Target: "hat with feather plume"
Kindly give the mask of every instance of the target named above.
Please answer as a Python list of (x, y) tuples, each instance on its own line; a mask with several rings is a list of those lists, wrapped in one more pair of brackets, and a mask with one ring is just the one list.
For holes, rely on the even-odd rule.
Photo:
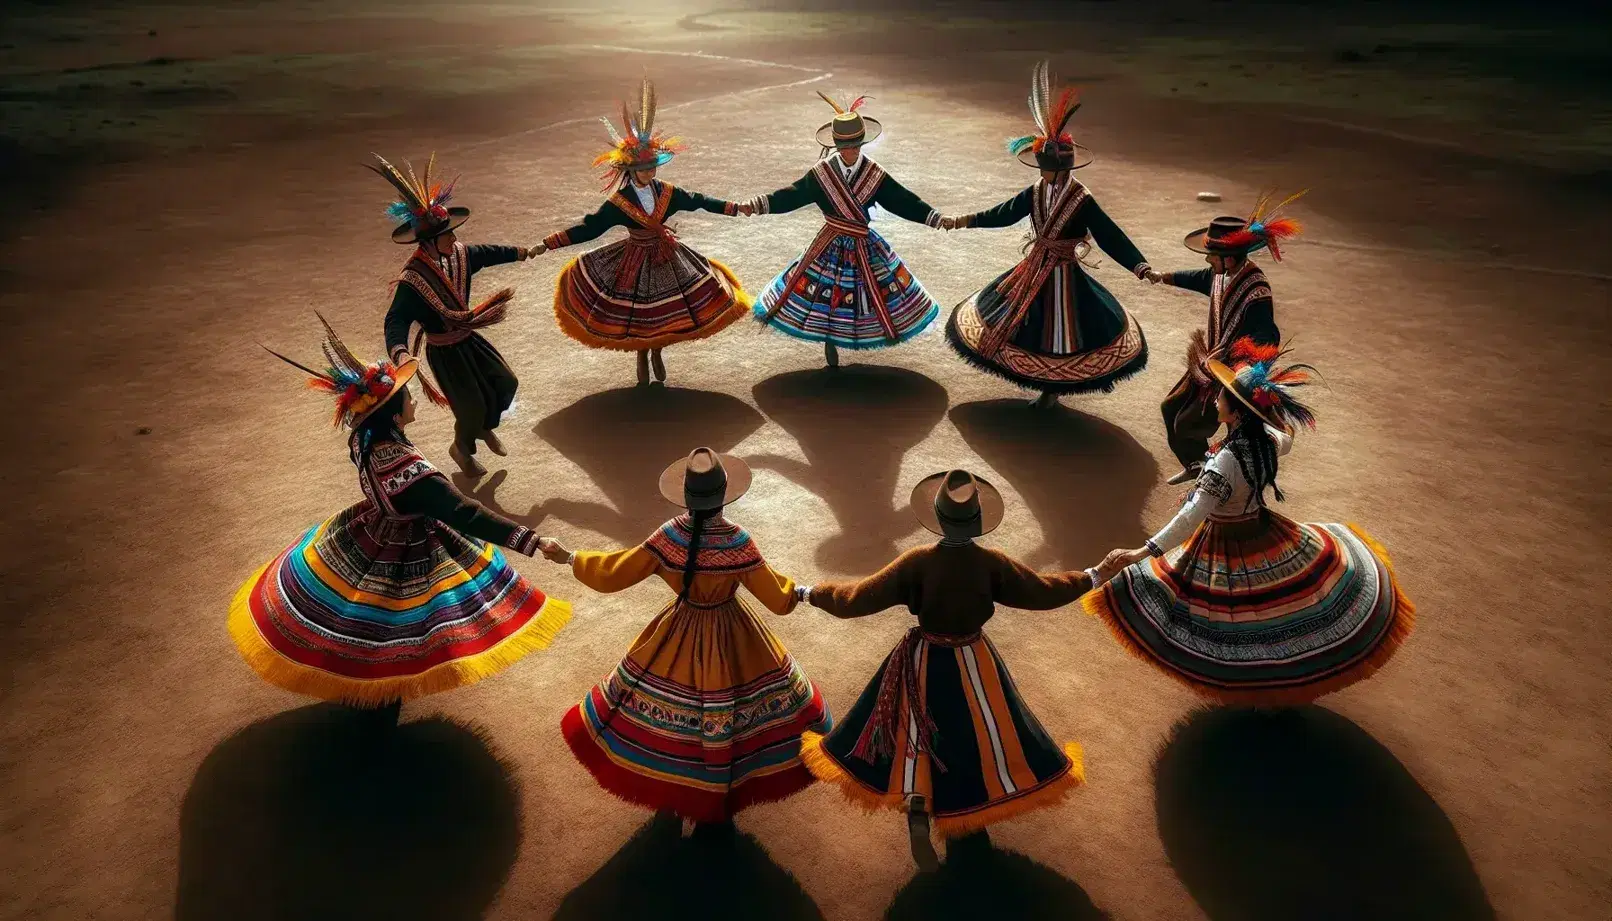
[(1313, 411), (1294, 396), (1293, 389), (1310, 384), (1316, 370), (1308, 364), (1294, 364), (1279, 368), (1276, 363), (1291, 351), (1283, 346), (1262, 343), (1246, 337), (1237, 340), (1230, 346), (1225, 363), (1215, 359), (1207, 360), (1206, 366), (1215, 379), (1240, 402), (1268, 424), (1292, 434), (1300, 426), (1314, 430), (1316, 421)]
[(1280, 216), (1283, 208), (1309, 191), (1301, 190), (1273, 205), (1274, 192), (1261, 195), (1248, 219), (1225, 215), (1215, 218), (1209, 226), (1190, 233), (1183, 239), (1187, 248), (1199, 253), (1243, 256), (1261, 249), (1268, 249), (1275, 260), (1281, 261), (1280, 246), (1282, 242), (1297, 236), (1303, 229), (1298, 221)]
[(401, 171), (378, 154), (373, 155), (380, 165), (364, 164), (389, 183), (402, 196), (389, 205), (386, 214), (399, 223), (392, 232), (393, 241), (400, 244), (424, 243), (462, 225), (471, 216), (468, 208), (448, 205), (457, 179), (444, 184), (432, 181), (435, 157), (433, 152), (422, 175), (417, 176), (410, 163), (406, 161)]
[(818, 95), (834, 109), (835, 115), (830, 121), (819, 128), (816, 133), (817, 141), (822, 148), (841, 149), (851, 147), (859, 147), (872, 142), (882, 133), (882, 124), (876, 119), (863, 115), (859, 110), (871, 96), (857, 96), (846, 106), (818, 90)]
[(642, 79), (636, 106), (624, 100), (620, 105), (620, 130), (606, 117), (601, 117), (613, 145), (594, 159), (593, 167), (608, 167), (605, 175), (607, 186), (625, 177), (627, 173), (660, 167), (671, 161), (676, 154), (687, 150), (687, 145), (677, 138), (664, 136), (655, 126), (657, 99), (653, 84), (647, 76)]
[(1011, 139), (1007, 148), (1024, 164), (1038, 169), (1059, 171), (1077, 169), (1090, 164), (1094, 158), (1089, 150), (1077, 144), (1067, 129), (1068, 122), (1081, 105), (1076, 88), (1066, 86), (1054, 98), (1048, 61), (1041, 61), (1034, 67), (1028, 103), (1038, 133)]
[(335, 402), (334, 425), (355, 429), (374, 412), (386, 403), (417, 374), (418, 361), (409, 360), (397, 366), (387, 361), (369, 363), (360, 360), (345, 346), (324, 317), (316, 312), (325, 332), (321, 347), (327, 367), (325, 371), (316, 371), (271, 349), (264, 347), (271, 354), (310, 376), (308, 387), (334, 396)]

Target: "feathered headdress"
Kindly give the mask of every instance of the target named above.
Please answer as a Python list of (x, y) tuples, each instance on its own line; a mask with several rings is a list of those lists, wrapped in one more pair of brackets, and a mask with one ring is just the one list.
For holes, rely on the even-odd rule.
[(415, 375), (418, 363), (410, 361), (399, 367), (388, 362), (366, 363), (357, 358), (342, 342), (325, 319), (316, 312), (326, 334), (321, 346), (328, 368), (321, 373), (264, 346), (274, 356), (309, 375), (308, 387), (333, 395), (335, 399), (334, 425), (355, 428), (372, 412), (381, 406)]
[(1235, 341), (1229, 350), (1227, 364), (1220, 366), (1229, 370), (1231, 381), (1224, 380), (1223, 371), (1216, 374), (1241, 402), (1253, 409), (1267, 422), (1292, 433), (1300, 426), (1315, 429), (1316, 418), (1312, 410), (1295, 397), (1294, 389), (1310, 384), (1317, 371), (1309, 364), (1294, 364), (1279, 368), (1276, 363), (1291, 351), (1283, 346), (1264, 344), (1245, 337)]
[(844, 116), (856, 113), (870, 96), (863, 95), (855, 97), (848, 105), (843, 105), (831, 97), (819, 90), (817, 94), (834, 109), (836, 116)]
[(657, 102), (654, 86), (647, 76), (642, 79), (636, 110), (626, 101), (621, 101), (621, 131), (606, 117), (601, 117), (613, 146), (595, 158), (592, 165), (596, 167), (607, 166), (605, 185), (607, 189), (618, 181), (628, 171), (658, 167), (670, 161), (674, 155), (687, 150), (687, 145), (677, 138), (664, 136), (655, 126)]
[(1078, 91), (1075, 87), (1066, 87), (1054, 98), (1052, 94), (1049, 63), (1044, 60), (1035, 65), (1028, 100), (1028, 105), (1038, 133), (1008, 140), (1008, 150), (1016, 156), (1022, 156), (1025, 152), (1040, 153), (1050, 141), (1072, 149), (1075, 143), (1073, 138), (1066, 130), (1069, 120), (1080, 106)]
[[(445, 184), (433, 181), (435, 156), (433, 152), (422, 175), (416, 175), (411, 164), (405, 161), (405, 172), (398, 169), (378, 154), (372, 154), (380, 165), (364, 164), (398, 190), (401, 197), (388, 206), (385, 213), (396, 222), (409, 225), (417, 236), (448, 223), (453, 216), (448, 206), (457, 178)], [(467, 215), (467, 210), (455, 208)]]
[(849, 103), (845, 103), (819, 90), (816, 94), (833, 109), (835, 114), (829, 122), (818, 128), (816, 135), (817, 142), (824, 151), (844, 147), (860, 147), (872, 142), (882, 134), (882, 125), (877, 119), (866, 116), (860, 111), (865, 103), (874, 97), (865, 95), (851, 96), (842, 94), (841, 99), (850, 99)]
[(1269, 192), (1262, 195), (1256, 203), (1245, 228), (1222, 237), (1216, 241), (1217, 246), (1248, 250), (1266, 246), (1275, 260), (1281, 261), (1279, 243), (1297, 236), (1302, 230), (1302, 225), (1296, 220), (1279, 216), (1282, 209), (1306, 193), (1306, 189), (1290, 195), (1272, 207), (1270, 203), (1276, 193)]

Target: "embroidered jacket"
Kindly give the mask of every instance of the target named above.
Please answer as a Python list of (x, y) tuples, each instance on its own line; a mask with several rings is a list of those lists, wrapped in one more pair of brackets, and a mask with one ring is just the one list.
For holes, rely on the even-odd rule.
[(1266, 277), (1256, 264), (1246, 259), (1233, 275), (1216, 274), (1208, 267), (1195, 270), (1165, 273), (1164, 282), (1173, 286), (1195, 291), (1210, 297), (1210, 310), (1206, 333), (1208, 350), (1212, 352), (1224, 348), (1237, 339), (1249, 337), (1263, 344), (1276, 344), (1281, 340), (1275, 320), (1272, 292)]
[[(1169, 523), (1145, 543), (1153, 556), (1160, 556), (1185, 542), (1204, 521), (1212, 517), (1230, 519), (1245, 517), (1263, 508), (1263, 498), (1246, 479), (1233, 447), (1222, 443), (1210, 456), (1192, 491), (1178, 512)], [(1272, 438), (1278, 456), (1286, 455), (1291, 449), (1293, 441), (1291, 435), (1266, 425), (1265, 431)]]
[[(1014, 225), (1027, 217), (1031, 218), (1033, 234), (1061, 240), (1080, 240), (1090, 236), (1102, 250), (1137, 277), (1142, 278), (1150, 267), (1141, 253), (1119, 226), (1110, 218), (1082, 183), (1070, 177), (1057, 193), (1049, 193), (1046, 180), (1038, 180), (1013, 197), (993, 207), (962, 217), (962, 226), (977, 228), (1004, 228)], [(1049, 232), (1048, 224), (1055, 221), (1062, 223)]]
[(626, 188), (620, 189), (605, 200), (597, 210), (586, 216), (576, 225), (548, 236), (542, 241), (548, 249), (557, 249), (594, 240), (613, 227), (624, 227), (630, 230), (644, 228), (653, 229), (678, 212), (699, 210), (731, 216), (738, 214), (738, 204), (685, 190), (657, 180), (651, 180), (651, 188), (656, 206), (655, 213), (646, 213), (635, 191)]
[(844, 180), (837, 156), (822, 160), (792, 185), (756, 198), (750, 203), (758, 214), (791, 212), (811, 204), (817, 205), (827, 217), (842, 217), (848, 203), (834, 199), (847, 191), (854, 200), (853, 210), (859, 211), (861, 223), (866, 223), (868, 210), (875, 204), (906, 220), (938, 228), (941, 216), (917, 195), (908, 190), (870, 159), (863, 155), (848, 179)]
[[(788, 614), (797, 604), (793, 581), (772, 569), (764, 560), (747, 532), (720, 517), (707, 520), (702, 527), (695, 573), (685, 604), (706, 610), (734, 603), (738, 587), (742, 585), (774, 614)], [(683, 572), (692, 538), (690, 517), (686, 514), (667, 522), (640, 546), (613, 552), (576, 552), (572, 564), (574, 577), (587, 586), (601, 592), (617, 592), (657, 575), (674, 591), (682, 592)]]
[(373, 445), (360, 474), (360, 484), (366, 498), (387, 518), (428, 518), (468, 536), (531, 556), (538, 551), (538, 534), (483, 506), (455, 489), (447, 478), (409, 444), (384, 440)]
[(471, 312), (470, 293), (471, 277), (483, 268), (518, 261), (522, 250), (513, 246), (480, 244), (467, 246), (456, 242), (453, 253), (434, 265), (432, 255), (418, 250), (411, 257), (396, 285), (391, 304), (384, 321), (385, 342), (388, 356), (397, 362), (409, 351), (408, 336), (411, 328), (417, 324), (426, 334), (443, 334), (458, 327), (456, 316)]

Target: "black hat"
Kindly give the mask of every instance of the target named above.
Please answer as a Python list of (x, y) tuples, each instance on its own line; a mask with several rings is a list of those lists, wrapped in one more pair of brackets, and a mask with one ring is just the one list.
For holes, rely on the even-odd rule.
[(468, 220), (471, 212), (469, 208), (446, 205), (452, 196), (454, 183), (433, 185), (431, 181), (435, 158), (433, 153), (422, 176), (416, 177), (411, 165), (405, 161), (406, 175), (376, 153), (380, 166), (365, 165), (388, 181), (402, 196), (388, 207), (387, 214), (402, 221), (391, 233), (392, 241), (401, 244), (423, 243), (456, 229)]

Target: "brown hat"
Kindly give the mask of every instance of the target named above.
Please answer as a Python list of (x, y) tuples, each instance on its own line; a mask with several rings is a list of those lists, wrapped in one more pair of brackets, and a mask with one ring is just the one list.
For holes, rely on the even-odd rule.
[(750, 487), (752, 476), (749, 466), (742, 458), (728, 454), (719, 454), (706, 447), (696, 448), (687, 458), (674, 462), (663, 471), (659, 481), (660, 492), (669, 502), (692, 511), (718, 509), (738, 499)]
[(832, 120), (818, 129), (816, 139), (821, 147), (838, 149), (863, 146), (877, 138), (882, 132), (882, 124), (876, 119), (864, 116), (858, 110), (868, 97), (864, 96), (858, 97), (844, 106), (819, 90), (818, 95), (831, 105), (836, 113)]
[(916, 485), (912, 494), (912, 507), (920, 522), (927, 529), (942, 536), (977, 537), (996, 529), (1003, 517), (1003, 501), (997, 489), (987, 481), (963, 470), (953, 470), (928, 476)]

